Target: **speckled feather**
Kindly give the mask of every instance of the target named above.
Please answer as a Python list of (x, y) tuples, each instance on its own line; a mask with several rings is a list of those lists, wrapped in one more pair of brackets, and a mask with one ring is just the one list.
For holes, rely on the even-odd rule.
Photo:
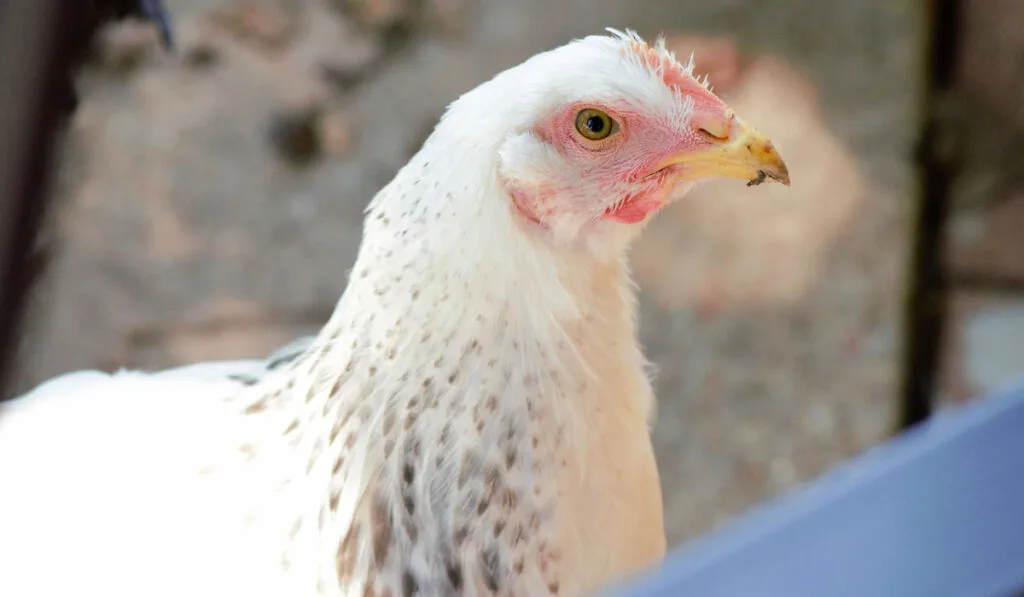
[[(664, 68), (684, 69), (659, 45), (648, 47), (631, 33), (589, 38), (532, 58), (455, 101), (425, 145), (368, 206), (363, 241), (345, 293), (319, 336), (270, 361), (205, 365), (153, 374), (74, 373), (52, 381), (0, 411), (0, 477), (7, 488), (0, 509), (0, 561), (12, 562), (15, 575), (0, 574), (0, 594), (214, 595), (475, 596), (574, 596), (657, 562), (664, 552), (661, 497), (648, 429), (654, 403), (644, 358), (636, 340), (635, 295), (624, 254), (637, 229), (587, 217), (556, 224), (547, 239), (518, 221), (499, 183), (517, 134), (553, 107), (577, 99), (609, 98), (662, 107), (675, 118), (687, 119), (687, 103), (662, 82)], [(580, 69), (597, 61), (613, 70), (591, 82)]]

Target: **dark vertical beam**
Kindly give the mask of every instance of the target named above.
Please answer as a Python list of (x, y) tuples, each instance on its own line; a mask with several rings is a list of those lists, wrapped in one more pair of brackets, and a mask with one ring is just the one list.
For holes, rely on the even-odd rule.
[(61, 53), (67, 51), (68, 33), (62, 19), (61, 0), (9, 0), (0, 6), (0, 396), (2, 396), (18, 345), (18, 331), (30, 278), (30, 258), (38, 229), (46, 208), (48, 165), (60, 119), (70, 112), (72, 98), (67, 79), (68, 69), (60, 67)]
[(952, 132), (943, 119), (940, 105), (954, 85), (954, 74), (959, 44), (959, 0), (929, 0), (928, 68), (924, 101), (925, 120), (917, 151), (920, 195), (910, 269), (910, 284), (907, 308), (907, 330), (904, 343), (903, 375), (900, 426), (906, 428), (922, 421), (931, 414), (939, 376), (944, 325), (946, 316), (948, 282), (944, 267), (943, 252), (951, 204), (951, 187), (956, 175), (955, 140), (951, 136)]
[(157, 22), (166, 47), (171, 43), (170, 28), (159, 0), (74, 0), (0, 0), (0, 400), (6, 396), (5, 390), (19, 344), (19, 332), (27, 294), (43, 262), (43, 254), (36, 245), (38, 232), (46, 213), (52, 158), (64, 124), (76, 105), (72, 74), (85, 58), (93, 34), (104, 20), (138, 13)]

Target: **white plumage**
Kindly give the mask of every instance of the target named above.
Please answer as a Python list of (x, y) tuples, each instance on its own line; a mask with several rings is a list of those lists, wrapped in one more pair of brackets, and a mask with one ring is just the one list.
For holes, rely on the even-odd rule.
[[(320, 335), (276, 360), (205, 364), (156, 373), (72, 373), (49, 382), (0, 409), (0, 595), (217, 596), (578, 595), (658, 561), (665, 550), (660, 489), (648, 432), (654, 399), (635, 331), (636, 304), (624, 252), (641, 227), (630, 223), (665, 203), (672, 186), (715, 175), (789, 180), (779, 156), (659, 45), (649, 47), (631, 33), (575, 41), (506, 71), (454, 102), (430, 139), (368, 206), (363, 242), (346, 290)], [(617, 127), (606, 139), (588, 140), (559, 125), (558, 113), (598, 105)]]

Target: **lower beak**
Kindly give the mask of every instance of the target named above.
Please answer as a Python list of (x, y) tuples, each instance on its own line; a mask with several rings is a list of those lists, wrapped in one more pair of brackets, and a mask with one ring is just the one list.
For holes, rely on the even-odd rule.
[(659, 170), (674, 165), (681, 165), (680, 180), (687, 181), (710, 178), (728, 177), (748, 180), (748, 186), (760, 184), (770, 179), (789, 186), (790, 182), (788, 170), (783, 160), (769, 139), (737, 116), (733, 116), (730, 122), (728, 138), (713, 137), (710, 146), (696, 150), (688, 150), (665, 160), (657, 166)]

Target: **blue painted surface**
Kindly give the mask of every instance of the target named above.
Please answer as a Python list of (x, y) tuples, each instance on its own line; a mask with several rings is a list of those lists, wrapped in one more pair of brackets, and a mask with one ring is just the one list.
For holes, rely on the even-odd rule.
[(660, 570), (608, 593), (620, 597), (724, 597), (747, 596), (814, 597), (1004, 597), (1024, 594), (1024, 383), (941, 415), (848, 462), (810, 484), (756, 510), (720, 530), (671, 552)]

